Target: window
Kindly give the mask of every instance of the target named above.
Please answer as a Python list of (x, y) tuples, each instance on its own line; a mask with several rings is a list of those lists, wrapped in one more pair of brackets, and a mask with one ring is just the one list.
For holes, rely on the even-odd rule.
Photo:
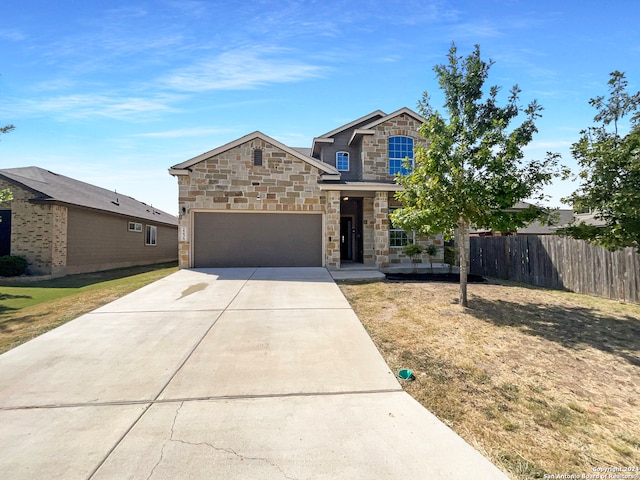
[[(410, 240), (413, 240), (413, 234), (409, 234), (405, 231), (403, 229), (394, 227), (390, 220), (389, 237), (389, 247), (403, 247), (410, 243)], [(391, 213), (398, 208), (391, 207), (388, 212)]]
[(128, 230), (134, 232), (142, 232), (142, 224), (134, 222), (129, 222), (128, 225)]
[(157, 227), (155, 226), (147, 225), (146, 228), (145, 241), (145, 245), (152, 246), (156, 246), (157, 244)]
[(349, 169), (349, 153), (347, 152), (342, 152), (342, 151), (336, 153), (336, 167), (338, 171), (348, 171)]
[(389, 174), (394, 176), (399, 174), (404, 175), (408, 174), (409, 172), (403, 164), (408, 157), (409, 161), (413, 166), (413, 152), (414, 142), (412, 138), (404, 136), (395, 136), (389, 138), (388, 142), (389, 150)]
[(263, 165), (262, 150), (260, 149), (254, 149), (253, 154), (253, 165), (256, 166), (261, 166)]

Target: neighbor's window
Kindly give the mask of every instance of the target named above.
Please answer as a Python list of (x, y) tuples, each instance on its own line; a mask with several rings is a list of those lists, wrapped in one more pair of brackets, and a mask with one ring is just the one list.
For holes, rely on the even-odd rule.
[[(407, 245), (414, 237), (413, 233), (410, 234), (400, 228), (396, 228), (390, 221), (389, 236), (389, 247), (403, 247)], [(389, 208), (389, 213), (391, 213), (398, 208), (394, 207)]]
[(263, 164), (263, 158), (262, 153), (263, 155), (262, 149), (254, 149), (253, 154), (253, 165), (256, 166), (262, 166)]
[(145, 245), (152, 246), (158, 245), (157, 244), (157, 226), (147, 225), (146, 228), (145, 241)]
[(142, 223), (130, 222), (128, 224), (128, 229), (129, 231), (138, 232), (142, 232)]
[(342, 152), (342, 151), (336, 153), (336, 166), (337, 170), (342, 171), (348, 171), (349, 169), (349, 153), (347, 152)]
[(389, 138), (388, 142), (389, 152), (389, 174), (394, 176), (398, 174), (405, 175), (409, 173), (403, 164), (408, 157), (412, 166), (413, 164), (414, 153), (413, 155), (414, 141), (412, 138), (404, 136), (395, 136)]

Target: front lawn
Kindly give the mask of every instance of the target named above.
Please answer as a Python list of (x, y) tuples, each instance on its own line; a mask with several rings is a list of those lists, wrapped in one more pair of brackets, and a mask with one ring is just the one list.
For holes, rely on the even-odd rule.
[(13, 283), (9, 286), (0, 286), (0, 354), (22, 343), (79, 316), (103, 305), (176, 271), (175, 263), (134, 267), (93, 273), (74, 275), (55, 279), (17, 284)]
[(407, 392), (515, 479), (543, 478), (547, 475), (595, 474), (594, 468), (621, 467), (640, 467), (640, 306), (563, 292), (503, 284), (469, 284), (469, 310), (457, 306), (458, 284), (381, 282), (340, 286), (392, 370), (413, 369), (416, 381), (402, 383)]

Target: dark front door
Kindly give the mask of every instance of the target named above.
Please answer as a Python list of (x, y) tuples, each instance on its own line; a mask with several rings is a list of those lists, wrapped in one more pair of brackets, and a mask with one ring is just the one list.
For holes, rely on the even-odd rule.
[(363, 229), (362, 206), (362, 198), (355, 198), (343, 197), (341, 204), (340, 235), (341, 255), (341, 261), (363, 263)]
[(11, 243), (11, 210), (0, 210), (0, 256), (10, 255)]
[(341, 261), (353, 261), (354, 240), (355, 232), (354, 226), (354, 222), (352, 217), (341, 217), (340, 239), (341, 241)]

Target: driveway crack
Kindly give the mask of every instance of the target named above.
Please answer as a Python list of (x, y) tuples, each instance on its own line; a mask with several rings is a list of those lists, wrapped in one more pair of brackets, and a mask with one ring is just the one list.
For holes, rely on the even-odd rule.
[(178, 416), (180, 411), (184, 405), (184, 401), (181, 402), (176, 410), (172, 424), (169, 438), (165, 441), (161, 449), (160, 457), (156, 463), (151, 470), (147, 478), (149, 480), (153, 475), (156, 469), (162, 462), (164, 458), (164, 454), (166, 446), (170, 442), (175, 440), (173, 438), (174, 434), (174, 430)]
[(204, 446), (220, 452), (224, 452), (232, 455), (243, 461), (260, 461), (268, 464), (280, 472), (285, 479), (292, 480), (297, 480), (293, 477), (288, 476), (284, 470), (277, 464), (268, 458), (260, 457), (254, 457), (243, 455), (230, 448), (220, 447), (207, 442), (191, 442), (175, 438), (175, 428), (179, 414), (184, 405), (185, 401), (182, 401), (176, 410), (172, 423), (169, 437), (164, 443), (161, 449), (160, 457), (147, 476), (147, 480), (150, 480), (158, 467), (163, 461), (166, 447), (171, 442), (178, 443), (190, 446)]
[(197, 446), (205, 446), (209, 447), (214, 450), (228, 453), (238, 458), (242, 461), (246, 460), (251, 461), (260, 461), (264, 462), (268, 464), (279, 471), (284, 478), (291, 480), (297, 480), (293, 477), (288, 476), (285, 472), (279, 465), (267, 458), (261, 457), (252, 457), (243, 455), (230, 448), (218, 447), (214, 445), (207, 442), (189, 442), (177, 439), (173, 439), (172, 441), (181, 443), (186, 445)]

